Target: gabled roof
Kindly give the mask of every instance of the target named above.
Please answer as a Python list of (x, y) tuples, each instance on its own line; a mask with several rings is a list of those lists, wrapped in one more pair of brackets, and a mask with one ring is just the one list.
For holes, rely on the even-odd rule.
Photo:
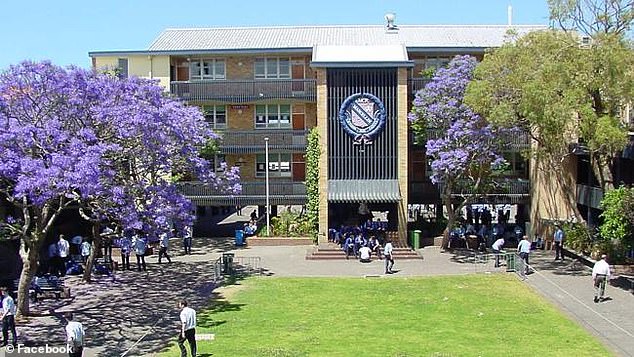
[(533, 31), (547, 29), (545, 25), (402, 25), (396, 30), (387, 30), (385, 26), (371, 25), (332, 25), (330, 26), (299, 26), (253, 27), (199, 28), (172, 28), (164, 30), (150, 45), (146, 50), (118, 51), (90, 51), (89, 56), (99, 56), (133, 54), (142, 55), (211, 53), (224, 54), (254, 52), (310, 52), (317, 46), (404, 46), (410, 52), (436, 52), (482, 51), (487, 48), (502, 46), (509, 29), (520, 35)]
[[(283, 27), (254, 27), (165, 29), (149, 47), (148, 51), (164, 51), (219, 50), (296, 49), (300, 48), (311, 49), (315, 46), (358, 46), (403, 45), (409, 48), (425, 47), (430, 48), (487, 48), (501, 46), (510, 26), (502, 25), (458, 25), (454, 26), (444, 25), (404, 25), (395, 30), (388, 30), (383, 26), (305, 26)], [(532, 31), (546, 29), (544, 25), (515, 25), (511, 27), (520, 35)]]

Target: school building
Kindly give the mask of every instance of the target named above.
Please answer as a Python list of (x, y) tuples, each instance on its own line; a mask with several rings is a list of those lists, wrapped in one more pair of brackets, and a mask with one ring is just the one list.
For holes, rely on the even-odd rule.
[[(469, 54), (481, 59), (487, 49), (502, 46), (509, 29), (519, 34), (545, 29), (544, 25), (396, 25), (391, 18), (388, 23), (365, 26), (292, 26), (165, 29), (146, 49), (127, 51), (97, 51), (89, 53), (95, 68), (117, 68), (122, 76), (137, 76), (155, 79), (171, 94), (200, 107), (213, 129), (222, 134), (222, 140), (215, 164), (222, 162), (240, 167), (243, 187), (242, 194), (234, 196), (224, 195), (195, 182), (182, 186), (185, 194), (198, 206), (227, 206), (266, 205), (265, 178), (268, 169), (271, 208), (306, 204), (305, 167), (306, 138), (308, 130), (316, 127), (320, 135), (321, 153), (319, 171), (320, 209), (320, 241), (325, 240), (328, 228), (349, 222), (356, 217), (360, 206), (367, 206), (369, 210), (388, 212), (388, 228), (404, 242), (411, 208), (423, 205), (440, 205), (439, 190), (430, 183), (424, 145), (415, 142), (407, 118), (414, 95), (428, 81), (420, 74), (425, 68), (444, 66), (454, 55)], [(510, 139), (514, 148), (505, 155), (511, 164), (497, 191), (491, 193), (482, 203), (514, 204), (523, 216), (538, 216), (530, 212), (533, 186), (528, 162), (518, 153), (530, 145), (529, 136), (519, 133)], [(269, 164), (266, 168), (265, 140), (268, 140)]]

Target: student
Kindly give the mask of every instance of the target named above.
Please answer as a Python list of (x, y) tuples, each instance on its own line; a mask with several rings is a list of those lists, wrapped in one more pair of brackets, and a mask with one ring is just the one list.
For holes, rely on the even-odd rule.
[(17, 336), (16, 332), (15, 321), (16, 307), (13, 298), (9, 295), (8, 290), (5, 286), (0, 287), (2, 310), (2, 314), (1, 318), (2, 322), (2, 333), (3, 337), (2, 346), (6, 346), (8, 343), (8, 332), (11, 331), (12, 335), (12, 344), (14, 348), (17, 344)]
[(345, 253), (346, 257), (346, 259), (350, 259), (349, 258), (350, 253), (354, 253), (354, 241), (350, 233), (346, 233), (346, 238), (343, 245), (343, 249)]
[(529, 272), (529, 256), (530, 252), (531, 244), (528, 240), (526, 235), (524, 235), (519, 243), (517, 247), (517, 251), (519, 252), (520, 258), (524, 261), (526, 266), (525, 269), (525, 273), (528, 274)]
[(555, 259), (553, 260), (560, 260), (558, 259), (564, 260), (563, 250), (563, 246), (565, 235), (565, 233), (562, 228), (558, 225), (557, 224), (553, 237), (555, 248)]
[(600, 260), (595, 263), (593, 267), (592, 274), (593, 283), (595, 290), (594, 302), (597, 303), (603, 300), (605, 291), (606, 283), (610, 276), (610, 268), (607, 262), (607, 255), (603, 254)]
[(119, 243), (121, 250), (122, 270), (130, 270), (130, 260), (131, 246), (132, 246), (130, 238), (125, 235), (120, 239)]
[(66, 264), (69, 258), (70, 254), (70, 246), (69, 242), (65, 239), (64, 235), (60, 235), (57, 245), (59, 260), (58, 259), (59, 265), (59, 269), (61, 276), (66, 276)]
[(183, 246), (185, 253), (190, 255), (193, 253), (191, 253), (193, 234), (192, 227), (187, 225), (184, 229)]
[(362, 246), (359, 250), (359, 258), (360, 262), (366, 263), (371, 261), (370, 257), (371, 253), (371, 249), (370, 248), (366, 246)]
[(494, 265), (496, 268), (500, 266), (500, 263), (499, 263), (501, 251), (505, 243), (505, 241), (503, 237), (501, 237), (494, 242), (492, 246), (493, 253), (495, 254), (495, 265)]
[(82, 259), (82, 261), (85, 265), (91, 252), (91, 245), (88, 241), (84, 239), (80, 247), (80, 252)]
[(392, 269), (394, 264), (393, 253), (393, 246), (390, 239), (387, 239), (386, 242), (384, 249), (385, 265), (385, 274), (391, 274), (393, 273)]
[(78, 322), (73, 320), (73, 313), (68, 313), (67, 318), (68, 322), (65, 328), (67, 337), (67, 344), (69, 348), (69, 356), (74, 357), (81, 357), (83, 353), (85, 334), (82, 324)]
[(370, 237), (369, 246), (372, 252), (374, 252), (379, 260), (381, 260), (381, 248), (380, 244), (378, 240), (375, 236), (372, 236)]
[(168, 260), (168, 263), (171, 263), (171, 259), (167, 252), (168, 251), (169, 243), (169, 235), (167, 232), (163, 232), (160, 236), (160, 246), (158, 259), (158, 263), (161, 264), (162, 262), (161, 260), (163, 256)]
[(137, 262), (137, 266), (139, 272), (142, 268), (146, 272), (145, 252), (146, 254), (147, 244), (144, 238), (140, 237), (138, 234), (134, 236), (132, 243), (135, 251)]
[(196, 357), (196, 353), (197, 351), (195, 335), (196, 319), (196, 314), (195, 310), (187, 306), (187, 302), (184, 298), (179, 305), (182, 309), (180, 313), (181, 328), (178, 340), (178, 345), (181, 352), (181, 356), (186, 356), (186, 349), (184, 343), (187, 339), (190, 347), (190, 352), (192, 357)]

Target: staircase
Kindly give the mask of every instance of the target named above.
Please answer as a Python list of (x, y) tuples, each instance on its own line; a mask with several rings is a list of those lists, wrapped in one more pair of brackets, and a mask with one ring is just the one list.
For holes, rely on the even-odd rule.
[[(312, 252), (308, 253), (306, 257), (307, 260), (346, 260), (345, 254), (338, 244), (327, 243), (325, 244), (321, 244), (315, 248)], [(407, 247), (395, 246), (393, 253), (394, 260), (417, 259), (424, 259), (417, 252)], [(372, 254), (372, 260), (376, 260), (376, 256)], [(350, 256), (349, 259), (354, 260), (355, 256)]]

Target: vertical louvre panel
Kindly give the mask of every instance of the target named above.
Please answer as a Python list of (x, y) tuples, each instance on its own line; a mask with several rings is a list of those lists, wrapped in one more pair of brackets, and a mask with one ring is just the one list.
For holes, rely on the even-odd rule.
[[(397, 72), (396, 68), (385, 68), (347, 69), (327, 69), (328, 95), (328, 180), (391, 179), (397, 179), (397, 173)], [(384, 103), (386, 112), (386, 124), (383, 131), (371, 145), (354, 145), (353, 140), (343, 129), (339, 121), (338, 114), (341, 104), (351, 95), (357, 93), (370, 93), (377, 97)]]

